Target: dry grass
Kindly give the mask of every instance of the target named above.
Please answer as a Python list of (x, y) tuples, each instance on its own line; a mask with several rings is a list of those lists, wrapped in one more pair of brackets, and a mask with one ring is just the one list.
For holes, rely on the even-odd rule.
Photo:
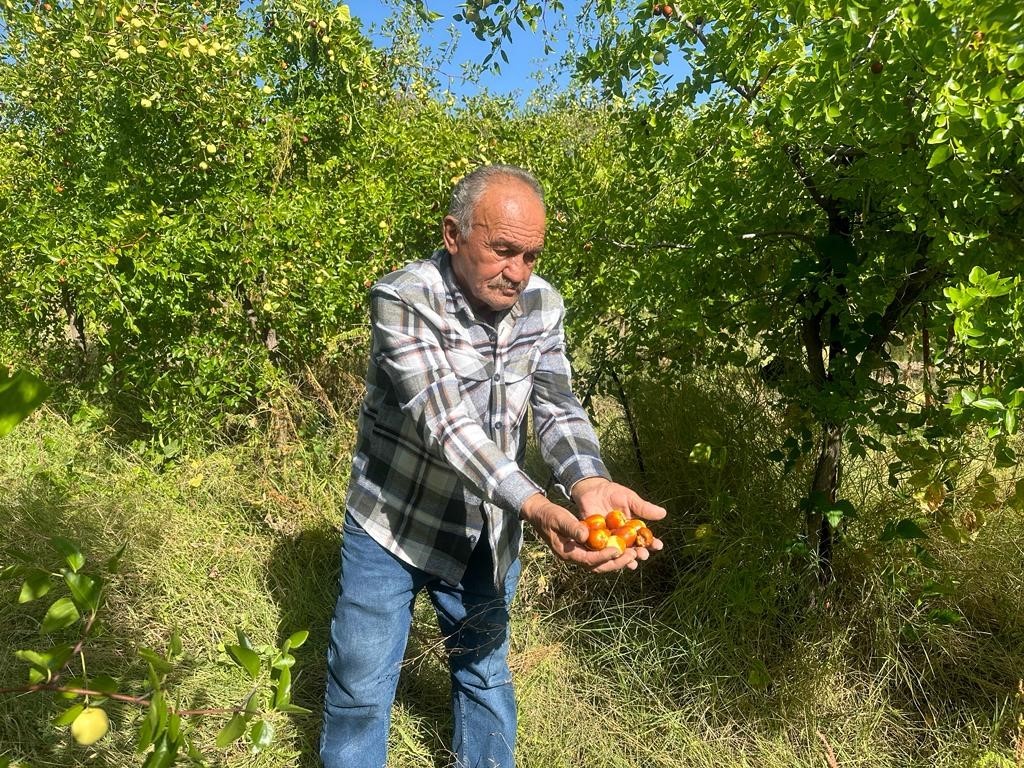
[[(524, 554), (524, 575), (514, 611), (512, 661), (520, 699), (519, 761), (521, 768), (678, 766), (1007, 768), (1016, 765), (1022, 706), (1016, 690), (1024, 665), (1024, 566), (1021, 519), (1009, 509), (992, 515), (974, 542), (961, 548), (930, 542), (953, 592), (940, 598), (921, 598), (927, 575), (905, 570), (914, 560), (903, 546), (880, 546), (876, 534), (896, 503), (869, 466), (848, 475), (863, 514), (839, 547), (836, 585), (815, 596), (787, 547), (800, 523), (795, 506), (804, 478), (782, 474), (767, 458), (779, 428), (764, 397), (742, 381), (694, 382), (670, 395), (685, 407), (664, 409), (665, 392), (631, 390), (648, 472), (641, 478), (615, 402), (602, 401), (598, 410), (603, 443), (615, 474), (669, 508), (670, 518), (657, 526), (669, 549), (635, 572), (597, 578), (563, 567), (532, 541)], [(61, 533), (81, 541), (90, 557), (102, 559), (129, 541), (124, 573), (109, 589), (104, 632), (89, 650), (90, 669), (132, 678), (144, 672), (134, 653), (139, 645), (164, 650), (174, 629), (181, 631), (187, 656), (172, 680), (180, 704), (193, 707), (238, 703), (249, 689), (218, 648), (241, 625), (259, 643), (276, 643), (296, 628), (310, 628), (310, 640), (298, 653), (295, 700), (318, 714), (276, 716), (277, 743), (259, 756), (234, 746), (217, 759), (222, 766), (315, 766), (327, 628), (332, 608), (351, 428), (286, 446), (228, 448), (154, 467), (111, 446), (92, 428), (43, 413), (0, 444), (0, 514), (8, 550), (15, 545), (37, 558), (49, 558), (48, 534)], [(433, 619), (421, 604), (393, 719), (392, 768), (443, 768), (450, 726), (447, 677)], [(114, 733), (93, 750), (72, 747), (64, 730), (49, 723), (60, 706), (47, 696), (0, 696), (0, 751), (40, 766), (128, 766), (141, 764), (130, 743), (140, 713), (129, 707), (113, 706)], [(18, 685), (27, 673), (12, 651), (39, 645), (39, 606), (17, 606), (17, 583), (0, 581), (0, 686)], [(693, 463), (689, 451), (700, 441), (726, 449), (721, 465)], [(194, 722), (196, 741), (207, 750), (224, 719), (210, 718)], [(947, 626), (929, 622), (926, 612), (938, 604), (959, 610), (965, 621)], [(712, 525), (713, 536), (694, 539), (698, 524)]]

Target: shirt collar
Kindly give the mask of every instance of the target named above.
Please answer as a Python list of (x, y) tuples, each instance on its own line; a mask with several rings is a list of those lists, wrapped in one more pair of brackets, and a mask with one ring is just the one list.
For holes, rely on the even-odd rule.
[[(445, 288), (446, 309), (452, 313), (464, 312), (471, 320), (482, 322), (466, 298), (464, 293), (458, 283), (453, 269), (451, 265), (451, 254), (445, 249), (440, 249), (434, 252), (432, 259), (440, 272)], [(499, 314), (495, 327), (510, 318), (513, 323), (523, 314), (522, 297), (521, 293), (515, 304), (507, 311)]]

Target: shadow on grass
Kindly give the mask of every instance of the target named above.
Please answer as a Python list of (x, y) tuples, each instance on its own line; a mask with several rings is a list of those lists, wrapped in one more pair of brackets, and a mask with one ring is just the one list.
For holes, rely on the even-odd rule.
[[(317, 754), (326, 679), (326, 659), (331, 620), (337, 595), (341, 533), (332, 527), (303, 531), (294, 537), (282, 537), (274, 549), (268, 569), (268, 591), (280, 607), (281, 627), (280, 642), (299, 629), (309, 629), (309, 640), (295, 652), (296, 668), (303, 671), (293, 684), (293, 702), (313, 711), (311, 715), (293, 715), (293, 722), (300, 739), (301, 765), (313, 768), (319, 765)], [(426, 749), (437, 768), (444, 768), (450, 764), (449, 748), (452, 726), (450, 703), (450, 682), (445, 662), (443, 645), (426, 595), (417, 597), (417, 607), (396, 695), (396, 706), (403, 711), (392, 719), (392, 743), (397, 750), (410, 749), (421, 755)], [(367, 653), (375, 653), (375, 638), (366, 638)]]
[[(4, 528), (4, 543), (0, 548), (0, 566), (20, 562), (57, 572), (66, 566), (60, 553), (51, 545), (51, 536), (61, 536), (78, 544), (86, 559), (82, 573), (94, 573), (130, 535), (127, 530), (111, 530), (105, 515), (83, 514), (67, 493), (68, 479), (59, 470), (37, 470), (17, 492), (0, 497), (0, 519)], [(66, 701), (49, 692), (0, 695), (0, 755), (28, 760), (34, 766), (123, 766), (123, 756), (130, 753), (136, 714), (130, 705), (105, 706), (111, 721), (111, 735), (104, 740), (112, 749), (91, 750), (74, 745), (66, 727), (51, 724), (52, 718), (81, 699)], [(54, 600), (68, 592), (58, 581), (44, 597), (25, 604), (17, 603), (22, 578), (0, 581), (0, 688), (17, 687), (27, 684), (29, 666), (13, 655), (18, 649), (44, 650), (58, 643), (76, 643), (80, 623), (65, 631), (42, 636), (40, 628), (44, 613)], [(145, 640), (112, 610), (104, 610), (97, 630), (86, 646), (90, 674), (111, 673), (122, 679), (145, 679), (144, 667), (124, 668), (124, 649), (141, 647)], [(130, 592), (139, 589), (140, 576), (123, 572), (119, 578)], [(75, 672), (65, 668), (62, 681), (66, 683)]]

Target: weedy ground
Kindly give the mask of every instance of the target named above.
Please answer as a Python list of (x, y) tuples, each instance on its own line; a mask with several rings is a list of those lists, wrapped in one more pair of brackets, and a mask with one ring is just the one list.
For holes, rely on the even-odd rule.
[[(935, 536), (924, 543), (933, 558), (924, 566), (910, 542), (879, 542), (884, 522), (914, 514), (913, 501), (887, 485), (881, 465), (867, 461), (849, 463), (843, 491), (861, 511), (839, 539), (834, 584), (820, 589), (795, 543), (802, 524), (797, 507), (807, 468), (786, 474), (766, 457), (782, 438), (779, 418), (765, 395), (747, 380), (722, 377), (689, 382), (668, 392), (651, 387), (630, 389), (630, 405), (638, 421), (645, 472), (641, 472), (617, 402), (598, 401), (595, 415), (613, 474), (669, 509), (670, 517), (655, 527), (667, 548), (636, 571), (597, 577), (561, 565), (533, 540), (524, 551), (524, 573), (514, 609), (512, 659), (520, 705), (518, 756), (521, 768), (736, 766), (791, 768), (949, 767), (1006, 768), (1022, 765), (1024, 703), (1017, 691), (1024, 667), (1024, 521), (1010, 508), (992, 513), (974, 541), (955, 547)], [(197, 744), (220, 766), (315, 766), (326, 641), (335, 594), (340, 527), (353, 433), (351, 418), (341, 418), (329, 433), (270, 447), (257, 441), (163, 460), (119, 448), (112, 431), (83, 412), (70, 420), (45, 410), (0, 443), (0, 565), (10, 561), (14, 548), (41, 563), (54, 560), (47, 538), (56, 533), (80, 541), (88, 558), (98, 563), (128, 541), (121, 574), (109, 584), (99, 635), (86, 647), (88, 671), (138, 681), (146, 676), (136, 648), (166, 649), (173, 631), (180, 631), (185, 655), (169, 681), (182, 708), (233, 706), (248, 694), (246, 681), (217, 648), (242, 626), (257, 643), (278, 643), (296, 629), (310, 629), (310, 641), (297, 651), (295, 701), (318, 714), (272, 716), (278, 736), (272, 748), (253, 756), (241, 742), (220, 754), (212, 743), (225, 718), (213, 716), (192, 721)], [(393, 719), (390, 765), (396, 768), (440, 768), (448, 763), (448, 685), (440, 639), (424, 600), (418, 608)], [(0, 695), (0, 753), (30, 766), (141, 766), (132, 741), (142, 713), (131, 705), (108, 704), (113, 731), (93, 748), (76, 747), (52, 718), (68, 704), (46, 694)], [(13, 651), (43, 646), (37, 604), (18, 605), (18, 582), (0, 582), (0, 687), (21, 685), (28, 673)], [(545, 479), (540, 463), (533, 457), (534, 476)]]

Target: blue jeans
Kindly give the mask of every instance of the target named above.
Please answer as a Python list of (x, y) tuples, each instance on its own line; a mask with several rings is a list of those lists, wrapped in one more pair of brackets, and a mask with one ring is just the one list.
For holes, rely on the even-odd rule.
[(385, 765), (391, 711), (412, 618), (414, 597), (425, 587), (433, 604), (446, 645), (451, 676), (454, 724), (452, 748), (459, 768), (513, 768), (516, 727), (516, 707), (507, 660), (509, 631), (508, 612), (519, 576), (519, 561), (515, 562), (500, 592), (493, 584), (491, 551), (484, 535), (475, 548), (462, 581), (456, 587), (401, 561), (375, 541), (347, 515), (342, 539), (340, 592), (331, 626), (326, 693), (320, 753), (325, 768), (381, 768)]

